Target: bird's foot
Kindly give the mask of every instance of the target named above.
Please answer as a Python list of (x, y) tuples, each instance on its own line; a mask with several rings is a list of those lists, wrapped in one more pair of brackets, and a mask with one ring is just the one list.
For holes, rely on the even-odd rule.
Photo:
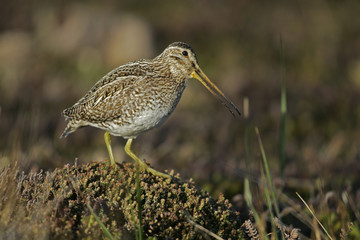
[(133, 139), (129, 138), (127, 142), (124, 149), (125, 149), (125, 151), (134, 161), (138, 163), (143, 170), (148, 172), (156, 176), (157, 176), (165, 178), (171, 179), (171, 176), (167, 174), (163, 173), (160, 172), (155, 170), (150, 167), (143, 161), (131, 151), (131, 146)]
[(142, 161), (143, 162), (139, 163), (141, 168), (145, 171), (150, 173), (156, 176), (160, 176), (159, 177), (171, 179), (171, 176), (168, 174), (160, 172), (154, 169), (149, 166), (144, 162)]

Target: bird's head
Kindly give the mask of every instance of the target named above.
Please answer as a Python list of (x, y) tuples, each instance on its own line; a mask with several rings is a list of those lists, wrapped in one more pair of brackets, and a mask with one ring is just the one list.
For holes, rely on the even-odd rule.
[(219, 89), (214, 83), (212, 83), (199, 66), (196, 55), (194, 51), (188, 44), (181, 42), (174, 42), (167, 47), (159, 57), (167, 62), (171, 72), (175, 76), (180, 76), (180, 79), (186, 80), (190, 78), (194, 78), (198, 80), (215, 96), (228, 108), (231, 113), (235, 116), (235, 112), (241, 115), (239, 110)]
[(188, 44), (180, 42), (176, 42), (169, 45), (163, 52), (160, 56), (163, 60), (163, 61), (167, 62), (171, 72), (173, 76), (177, 76), (180, 78), (188, 79), (196, 68), (198, 68), (198, 64), (195, 52), (193, 50)]

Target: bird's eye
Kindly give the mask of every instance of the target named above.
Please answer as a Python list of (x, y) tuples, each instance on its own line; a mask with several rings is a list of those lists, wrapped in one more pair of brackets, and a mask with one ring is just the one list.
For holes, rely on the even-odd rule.
[(187, 51), (183, 51), (182, 54), (182, 55), (187, 56), (188, 56), (188, 52)]

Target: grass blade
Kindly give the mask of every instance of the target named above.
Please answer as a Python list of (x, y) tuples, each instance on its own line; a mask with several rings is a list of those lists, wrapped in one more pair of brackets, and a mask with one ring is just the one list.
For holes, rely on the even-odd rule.
[(195, 222), (189, 217), (187, 217), (187, 221), (191, 224), (197, 229), (203, 232), (217, 240), (225, 240), (216, 234), (212, 232), (200, 225)]
[(300, 195), (300, 194), (296, 192), (296, 194), (304, 204), (308, 210), (309, 210), (312, 215), (316, 220), (317, 222), (321, 227), (324, 231), (328, 237), (329, 239), (333, 240), (333, 239), (327, 231), (326, 229), (319, 220), (314, 213), (310, 207)]
[(244, 180), (244, 198), (248, 205), (252, 204), (252, 196), (250, 188), (250, 181), (248, 175), (250, 171), (249, 170), (250, 155), (249, 140), (250, 133), (249, 118), (249, 99), (246, 97), (243, 102), (243, 106), (245, 122), (244, 144), (245, 152), (245, 157), (246, 173)]
[(276, 232), (276, 226), (274, 220), (275, 218), (273, 213), (272, 204), (269, 188), (269, 184), (266, 180), (265, 172), (264, 174), (264, 169), (262, 166), (261, 171), (261, 177), (262, 181), (264, 184), (264, 191), (265, 195), (266, 203), (268, 207), (270, 216), (270, 220), (272, 228), (272, 232), (274, 233), (275, 239), (278, 239)]
[(89, 204), (87, 204), (87, 206), (90, 211), (92, 215), (93, 216), (100, 226), (105, 236), (111, 240), (115, 240), (115, 239), (111, 234), (104, 224), (103, 224), (99, 218), (94, 212), (92, 208), (91, 208)]
[(280, 165), (280, 172), (282, 177), (284, 174), (284, 170), (286, 165), (285, 152), (285, 143), (286, 127), (287, 105), (286, 86), (286, 84), (285, 73), (286, 75), (285, 58), (284, 48), (281, 36), (280, 39), (280, 50), (281, 72), (281, 112), (280, 133), (279, 149)]
[(244, 146), (245, 150), (245, 157), (246, 173), (244, 180), (244, 197), (247, 204), (251, 211), (257, 225), (257, 228), (259, 233), (262, 237), (262, 239), (268, 239), (268, 236), (266, 234), (265, 226), (261, 223), (260, 217), (256, 210), (254, 205), (253, 204), (253, 200), (250, 183), (249, 175), (250, 171), (249, 167), (250, 159), (250, 134), (249, 113), (250, 115), (249, 108), (249, 100), (246, 96), (243, 101), (243, 109), (245, 121)]
[[(268, 200), (268, 205), (272, 219), (271, 218), (271, 223), (274, 224), (274, 219), (272, 213), (271, 208), (272, 210), (271, 203), (271, 199), (272, 197), (272, 201), (274, 205), (276, 216), (281, 220), (280, 216), (280, 212), (278, 202), (276, 197), (275, 188), (273, 184), (272, 176), (270, 172), (270, 170), (265, 152), (259, 131), (257, 127), (255, 127), (255, 130), (257, 137), (260, 149), (263, 162), (264, 166), (265, 174), (262, 171), (262, 175), (265, 184), (266, 182), (265, 187), (265, 194), (268, 199), (269, 197), (270, 203)], [(281, 230), (282, 239), (285, 239), (283, 232)], [(266, 175), (266, 180), (265, 182), (265, 177), (264, 175)], [(268, 191), (268, 187), (269, 189), (271, 191)], [(271, 198), (270, 197), (270, 192), (271, 194)]]
[(139, 223), (138, 230), (138, 238), (136, 239), (142, 240), (143, 238), (142, 233), (143, 235), (142, 222), (142, 209), (141, 194), (142, 194), (139, 177), (139, 169), (137, 166), (136, 173), (136, 190), (137, 194), (138, 212)]
[(277, 199), (275, 193), (275, 189), (273, 183), (272, 177), (266, 156), (264, 149), (259, 131), (257, 127), (255, 127), (255, 131), (257, 136), (260, 149), (264, 166), (265, 172), (267, 177), (267, 181), (270, 187), (271, 192), (273, 201), (276, 213), (278, 216), (279, 218), (279, 209)]

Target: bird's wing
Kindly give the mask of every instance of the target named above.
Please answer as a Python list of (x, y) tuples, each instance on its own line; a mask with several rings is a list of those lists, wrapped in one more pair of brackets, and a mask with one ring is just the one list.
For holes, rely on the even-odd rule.
[[(133, 107), (134, 101), (137, 101), (137, 95), (139, 95), (142, 88), (151, 77), (152, 71), (150, 68), (149, 64), (142, 64), (142, 62), (134, 62), (119, 67), (110, 72), (94, 85), (88, 93), (75, 104), (71, 107), (63, 111), (63, 115), (68, 118), (73, 119), (82, 120), (90, 122), (102, 122), (111, 120), (128, 113), (129, 108)], [(135, 63), (137, 67), (133, 67)]]

